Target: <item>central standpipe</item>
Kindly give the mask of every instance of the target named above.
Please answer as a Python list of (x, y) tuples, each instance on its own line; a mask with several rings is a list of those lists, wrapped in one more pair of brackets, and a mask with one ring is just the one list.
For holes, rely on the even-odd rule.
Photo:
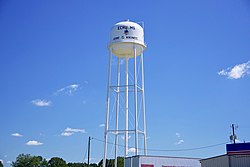
[[(116, 23), (112, 28), (110, 37), (109, 50), (108, 83), (106, 105), (106, 120), (104, 136), (105, 143), (104, 146), (104, 150), (103, 167), (106, 167), (107, 152), (110, 157), (113, 153), (115, 157), (115, 167), (117, 167), (117, 159), (119, 152), (119, 148), (123, 147), (123, 157), (125, 158), (130, 155), (139, 155), (140, 154), (145, 155), (147, 154), (146, 147), (146, 127), (144, 89), (144, 77), (143, 56), (143, 52), (146, 48), (144, 41), (144, 32), (142, 27), (136, 23), (128, 21)], [(115, 142), (114, 151), (110, 150), (107, 144)], [(143, 151), (139, 149), (139, 142), (142, 136), (143, 147)], [(119, 144), (119, 137), (123, 138), (125, 144)], [(115, 109), (115, 117), (112, 116), (112, 110)], [(119, 120), (124, 121), (124, 124), (119, 124)], [(113, 140), (110, 140), (111, 135), (113, 135)], [(135, 151), (131, 154), (131, 150)], [(112, 67), (117, 66), (117, 69)], [(125, 159), (124, 161), (124, 167), (125, 167)], [(116, 119), (113, 122), (112, 119)]]

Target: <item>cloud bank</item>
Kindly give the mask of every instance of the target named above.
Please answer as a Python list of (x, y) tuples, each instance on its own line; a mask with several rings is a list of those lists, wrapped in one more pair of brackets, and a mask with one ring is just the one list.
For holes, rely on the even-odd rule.
[(242, 78), (247, 75), (250, 74), (250, 61), (248, 61), (248, 62), (236, 65), (234, 67), (230, 68), (224, 69), (218, 72), (218, 75), (226, 76), (229, 79), (238, 79)]

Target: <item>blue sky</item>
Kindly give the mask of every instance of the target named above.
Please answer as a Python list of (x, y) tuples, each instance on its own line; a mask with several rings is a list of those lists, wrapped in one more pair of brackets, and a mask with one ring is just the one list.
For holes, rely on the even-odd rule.
[[(240, 141), (249, 141), (250, 115), (250, 75), (250, 2), (246, 0), (210, 0), (200, 1), (196, 0), (132, 1), (98, 1), (76, 0), (72, 1), (60, 0), (45, 0), (41, 1), (27, 0), (18, 1), (10, 0), (0, 0), (0, 74), (1, 78), (0, 87), (0, 111), (1, 115), (0, 128), (0, 159), (7, 166), (21, 153), (28, 153), (34, 155), (41, 155), (46, 158), (57, 156), (64, 158), (68, 162), (83, 162), (86, 151), (88, 137), (92, 136), (98, 139), (103, 139), (104, 129), (101, 125), (105, 122), (105, 105), (107, 82), (108, 53), (107, 46), (111, 27), (117, 22), (127, 19), (137, 22), (144, 21), (145, 25), (145, 40), (148, 47), (144, 54), (145, 76), (145, 86), (148, 144), (148, 148), (155, 149), (180, 149), (200, 147), (227, 142), (231, 131), (230, 126), (233, 122), (239, 126), (236, 132)], [(225, 145), (216, 147), (200, 150), (177, 152), (148, 152), (152, 155), (160, 155), (198, 157), (208, 157), (225, 153)], [(103, 156), (103, 142), (92, 140), (91, 162), (99, 162)]]

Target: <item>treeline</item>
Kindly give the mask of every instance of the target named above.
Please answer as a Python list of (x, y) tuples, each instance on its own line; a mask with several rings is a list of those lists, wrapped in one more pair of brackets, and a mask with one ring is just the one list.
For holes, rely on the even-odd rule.
[[(66, 161), (59, 157), (54, 157), (49, 160), (47, 160), (41, 156), (32, 156), (29, 154), (20, 154), (16, 159), (16, 161), (12, 162), (11, 166), (14, 167), (88, 167), (88, 164), (86, 163), (71, 163), (73, 162), (67, 163)], [(124, 165), (124, 160), (122, 157), (118, 157), (117, 166), (118, 167), (123, 167)], [(114, 167), (114, 159), (108, 159), (110, 160), (106, 160), (106, 167)], [(91, 162), (90, 167), (102, 167), (103, 161), (102, 159), (98, 164), (94, 163), (92, 163)], [(4, 167), (3, 166), (0, 162), (0, 167)]]

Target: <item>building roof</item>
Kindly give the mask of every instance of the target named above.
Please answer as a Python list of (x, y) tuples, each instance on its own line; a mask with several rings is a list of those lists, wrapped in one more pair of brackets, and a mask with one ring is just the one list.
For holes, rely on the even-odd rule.
[[(137, 155), (135, 156), (131, 156), (134, 157), (140, 157), (138, 158), (142, 157), (146, 157), (159, 158), (176, 158), (179, 159), (177, 158), (182, 159), (190, 159), (199, 160), (202, 158), (198, 158), (186, 157), (180, 157), (166, 156), (162, 156), (148, 155)], [(130, 158), (132, 157), (128, 157), (126, 158)]]

